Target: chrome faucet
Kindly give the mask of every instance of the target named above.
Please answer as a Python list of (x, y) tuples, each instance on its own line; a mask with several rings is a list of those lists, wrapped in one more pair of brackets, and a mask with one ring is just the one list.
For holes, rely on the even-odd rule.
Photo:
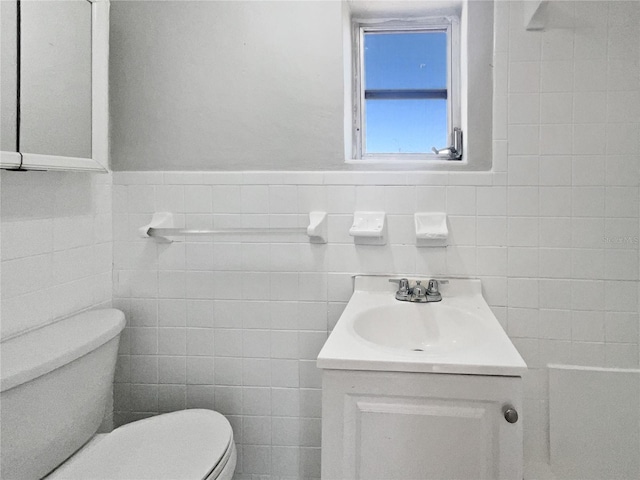
[(423, 286), (420, 280), (417, 280), (415, 287), (410, 287), (409, 279), (405, 278), (399, 279), (389, 279), (389, 282), (396, 283), (398, 284), (398, 290), (396, 291), (395, 298), (400, 301), (405, 301), (417, 303), (439, 302), (443, 299), (439, 291), (439, 283), (448, 283), (447, 279), (439, 281), (435, 279), (430, 279), (427, 287)]
[(411, 290), (411, 297), (409, 301), (419, 303), (426, 303), (428, 300), (428, 293), (427, 289), (422, 285), (420, 280), (417, 280), (415, 286)]

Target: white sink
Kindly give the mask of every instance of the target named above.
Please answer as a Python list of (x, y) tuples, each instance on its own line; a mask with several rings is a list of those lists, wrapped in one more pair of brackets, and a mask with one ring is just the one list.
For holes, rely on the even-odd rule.
[(449, 279), (449, 284), (441, 285), (442, 301), (429, 303), (402, 302), (395, 299), (396, 285), (388, 282), (389, 277), (357, 276), (352, 297), (318, 357), (318, 367), (325, 369), (370, 370), (521, 376), (526, 369), (526, 365), (491, 311), (481, 294), (481, 282), (474, 279)]
[(432, 355), (440, 355), (458, 349), (472, 348), (482, 336), (481, 320), (477, 316), (467, 311), (438, 302), (430, 305), (402, 302), (396, 304), (373, 307), (357, 313), (353, 321), (353, 329), (360, 338), (377, 345), (405, 352), (421, 352)]

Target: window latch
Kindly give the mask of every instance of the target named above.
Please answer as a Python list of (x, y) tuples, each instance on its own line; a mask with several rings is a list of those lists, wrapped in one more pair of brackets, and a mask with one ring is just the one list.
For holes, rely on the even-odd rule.
[(456, 126), (451, 135), (451, 146), (439, 149), (432, 147), (432, 151), (437, 155), (447, 155), (449, 160), (461, 160), (463, 151), (462, 130)]

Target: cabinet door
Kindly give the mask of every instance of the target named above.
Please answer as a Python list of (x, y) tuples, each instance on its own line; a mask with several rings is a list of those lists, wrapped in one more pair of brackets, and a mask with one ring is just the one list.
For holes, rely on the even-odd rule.
[(0, 2), (1, 66), (0, 98), (2, 107), (1, 123), (0, 168), (19, 168), (25, 170), (73, 170), (107, 172), (108, 160), (108, 66), (109, 0), (36, 0), (19, 2), (8, 0)]
[(17, 74), (17, 34), (18, 30), (17, 15), (18, 4), (16, 0), (2, 0), (0, 4), (0, 116), (0, 165), (9, 168), (17, 168), (20, 164), (20, 156), (17, 152), (17, 101), (18, 97)]
[[(522, 479), (522, 436), (521, 421), (510, 425), (503, 416), (504, 405), (520, 406), (520, 382), (517, 378), (425, 374), (351, 372), (331, 378), (325, 377), (323, 396), (323, 478), (374, 479), (438, 479)], [(342, 424), (337, 435), (335, 429), (338, 423)]]
[(20, 2), (21, 19), (20, 43), (21, 47), (20, 122), (20, 151), (25, 153), (66, 157), (91, 158), (92, 152), (92, 82), (92, 4), (85, 0), (65, 0), (61, 1), (38, 1)]

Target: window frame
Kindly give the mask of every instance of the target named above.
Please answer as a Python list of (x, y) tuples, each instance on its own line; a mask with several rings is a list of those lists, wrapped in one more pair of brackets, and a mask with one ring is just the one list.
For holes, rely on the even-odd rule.
[(386, 20), (352, 19), (352, 53), (353, 63), (352, 88), (353, 110), (353, 137), (352, 162), (357, 164), (378, 163), (416, 163), (424, 165), (436, 161), (459, 161), (463, 159), (451, 159), (447, 153), (438, 154), (429, 152), (411, 153), (366, 153), (366, 120), (364, 47), (364, 35), (369, 32), (388, 33), (405, 33), (433, 31), (447, 31), (447, 129), (449, 141), (447, 145), (433, 145), (438, 149), (449, 147), (452, 143), (453, 128), (461, 128), (461, 57), (460, 18), (454, 15), (429, 17), (412, 20)]

